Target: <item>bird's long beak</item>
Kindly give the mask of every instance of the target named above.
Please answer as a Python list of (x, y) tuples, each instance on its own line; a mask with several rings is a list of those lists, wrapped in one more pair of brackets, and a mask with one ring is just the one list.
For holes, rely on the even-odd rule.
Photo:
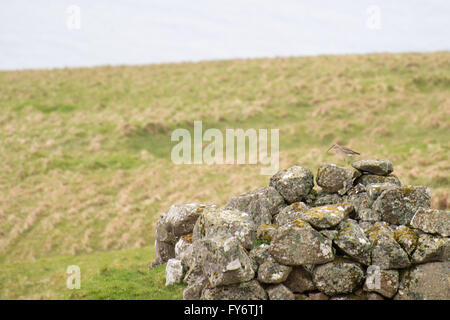
[(333, 144), (327, 151), (326, 153), (328, 153), (334, 146)]

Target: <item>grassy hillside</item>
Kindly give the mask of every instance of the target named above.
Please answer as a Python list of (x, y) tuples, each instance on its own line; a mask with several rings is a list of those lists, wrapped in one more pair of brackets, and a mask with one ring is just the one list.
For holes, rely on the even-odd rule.
[[(89, 260), (93, 284), (109, 262), (100, 260), (109, 255), (120, 258), (123, 249), (136, 250), (133, 265), (143, 272), (151, 258), (148, 254), (154, 241), (154, 228), (158, 215), (172, 204), (196, 201), (224, 205), (230, 196), (268, 184), (269, 177), (260, 175), (258, 165), (174, 165), (170, 159), (171, 148), (170, 133), (177, 128), (192, 128), (194, 120), (203, 120), (203, 126), (223, 130), (227, 128), (280, 129), (280, 168), (300, 163), (315, 172), (320, 162), (336, 162), (340, 159), (325, 150), (335, 141), (359, 151), (365, 157), (391, 159), (402, 183), (427, 185), (431, 188), (433, 208), (450, 208), (449, 146), (450, 126), (450, 52), (427, 54), (388, 54), (240, 60), (140, 66), (0, 72), (0, 271), (0, 298), (60, 298), (58, 276), (65, 283), (65, 266), (62, 275), (54, 269), (47, 271), (51, 278), (34, 274), (37, 267), (52, 259), (50, 264)], [(48, 294), (31, 290), (35, 283), (49, 278), (47, 288)]]

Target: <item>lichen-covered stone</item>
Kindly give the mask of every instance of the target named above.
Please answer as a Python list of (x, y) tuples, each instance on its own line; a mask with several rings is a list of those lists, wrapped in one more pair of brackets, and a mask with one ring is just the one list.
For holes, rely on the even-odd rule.
[(269, 249), (269, 245), (267, 244), (262, 244), (252, 249), (249, 253), (249, 257), (256, 262), (258, 266), (267, 261), (271, 262), (275, 262), (275, 260), (270, 254)]
[(307, 222), (297, 219), (291, 223), (280, 227), (277, 231), (273, 238), (269, 249), (271, 254), (280, 264), (287, 265), (293, 265), (318, 264), (325, 263), (333, 260), (334, 256), (330, 240), (326, 238), (317, 231), (312, 228)]
[(421, 207), (415, 213), (411, 220), (410, 225), (415, 228), (419, 229), (427, 233), (436, 234), (446, 237), (450, 236), (450, 211), (439, 210), (435, 209), (429, 209)]
[(379, 160), (361, 159), (363, 160), (354, 161), (352, 164), (353, 167), (358, 170), (364, 172), (366, 172), (377, 175), (385, 176), (393, 172), (394, 168), (392, 162), (389, 160)]
[(300, 266), (296, 266), (298, 267), (293, 267), (293, 269), (286, 280), (283, 284), (293, 292), (296, 293), (302, 293), (308, 291), (312, 291), (316, 289), (316, 288), (312, 279), (311, 273), (307, 271), (304, 267)]
[(361, 289), (359, 289), (354, 292), (354, 295), (360, 298), (360, 300), (384, 300), (384, 297), (381, 295), (377, 293), (373, 292), (368, 292)]
[(197, 220), (202, 213), (205, 209), (216, 208), (216, 205), (208, 205), (196, 203), (191, 203), (180, 205), (176, 204), (171, 206), (168, 211), (164, 218), (168, 230), (173, 233), (176, 238), (187, 234), (192, 233), (195, 224)]
[(390, 227), (384, 222), (378, 222), (372, 227), (366, 233), (372, 244), (372, 251), (371, 256), (372, 260), (372, 264), (378, 266), (382, 269), (397, 269), (409, 267), (410, 262), (407, 254), (396, 240), (395, 241), (394, 233)]
[(321, 230), (319, 231), (322, 235), (331, 240), (332, 240), (336, 239), (338, 235), (338, 231), (336, 230), (332, 230), (324, 229), (326, 230)]
[(354, 259), (359, 262), (365, 265), (369, 265), (371, 260), (371, 248), (372, 246), (370, 240), (366, 236), (364, 232), (360, 227), (356, 221), (348, 219), (339, 224), (338, 229), (338, 235), (333, 241), (341, 250)]
[(203, 273), (201, 266), (197, 266), (193, 268), (191, 267), (186, 274), (184, 281), (188, 286), (183, 290), (183, 300), (198, 300), (201, 298), (201, 294), (203, 290), (209, 283), (208, 279)]
[(259, 282), (264, 283), (271, 284), (275, 284), (283, 282), (286, 280), (292, 270), (292, 267), (288, 266), (281, 265), (275, 262), (267, 261), (259, 266), (258, 270), (258, 274), (257, 278)]
[(450, 258), (450, 238), (441, 237), (425, 234), (424, 234), (419, 237), (417, 242), (417, 246), (412, 256), (412, 263), (422, 263), (436, 261), (448, 261)]
[(432, 263), (420, 264), (402, 273), (399, 290), (394, 299), (399, 300), (450, 300), (450, 262), (434, 262)]
[(190, 266), (192, 258), (192, 243), (186, 240), (182, 236), (178, 241), (175, 246), (175, 258), (180, 260), (182, 262), (183, 266)]
[(344, 219), (354, 210), (353, 206), (349, 203), (340, 203), (335, 205), (328, 205), (319, 207), (315, 207), (308, 210), (299, 212), (299, 218), (304, 221), (308, 222), (310, 224), (314, 227), (320, 229), (324, 229), (333, 227), (340, 223)]
[(280, 226), (287, 224), (299, 218), (301, 212), (307, 211), (310, 209), (309, 208), (305, 203), (301, 202), (295, 202), (288, 206), (287, 206), (280, 210), (280, 211), (274, 218), (274, 223)]
[(318, 206), (331, 205), (344, 202), (342, 197), (339, 195), (335, 193), (331, 194), (330, 193), (326, 193), (324, 190), (320, 190), (318, 193), (314, 202), (314, 206)]
[(366, 187), (361, 184), (357, 184), (357, 185), (351, 188), (343, 198), (343, 201), (350, 203), (354, 206), (355, 210), (355, 218), (359, 220), (368, 221), (380, 221), (380, 215), (375, 211), (371, 209), (372, 203), (373, 205), (374, 200), (369, 194), (366, 190)]
[(213, 205), (208, 205), (196, 203), (189, 203), (181, 205), (177, 204), (171, 206), (167, 212), (161, 214), (156, 226), (155, 243), (155, 256), (157, 264), (165, 263), (171, 258), (175, 258), (175, 245), (181, 236), (192, 233), (195, 224), (198, 218), (205, 209), (214, 208), (217, 206)]
[(203, 291), (201, 297), (202, 300), (267, 300), (267, 295), (265, 291), (256, 279), (250, 281), (231, 285), (214, 287), (215, 288), (206, 287)]
[(401, 225), (396, 228), (394, 232), (394, 238), (408, 254), (409, 255), (411, 255), (416, 248), (419, 235), (413, 230), (407, 227), (408, 226)]
[(166, 279), (165, 286), (167, 286), (177, 284), (182, 282), (184, 274), (184, 269), (181, 260), (172, 258), (168, 260), (165, 271)]
[(219, 233), (224, 233), (237, 238), (241, 243), (244, 248), (249, 249), (253, 248), (254, 241), (256, 238), (256, 226), (251, 217), (248, 213), (237, 210), (232, 210), (213, 208), (204, 211), (195, 224), (193, 232), (193, 241), (200, 239)]
[(248, 256), (246, 251), (241, 245), (236, 237), (231, 237), (227, 234), (223, 234), (219, 233), (193, 242), (193, 262), (191, 267), (200, 266), (204, 275), (208, 278), (209, 284), (212, 287), (232, 284), (240, 282), (245, 282), (253, 279), (255, 275), (254, 262)]
[(262, 224), (258, 226), (257, 231), (257, 239), (263, 240), (264, 241), (269, 242), (271, 241), (273, 236), (278, 228), (278, 225), (274, 225), (270, 224), (271, 225), (266, 224)]
[[(173, 243), (169, 242), (162, 241), (157, 239), (155, 239), (155, 263), (156, 265), (165, 263), (166, 262), (171, 258), (175, 257), (175, 247)], [(156, 235), (158, 235), (158, 232), (156, 232)]]
[(373, 209), (381, 214), (381, 219), (391, 224), (401, 225), (408, 225), (419, 207), (429, 208), (431, 195), (429, 190), (427, 187), (419, 186), (402, 186), (385, 190), (376, 200), (373, 205)]
[(363, 289), (369, 292), (376, 292), (387, 298), (392, 298), (397, 292), (399, 284), (399, 272), (396, 270), (384, 270), (374, 267), (376, 268), (368, 268), (366, 278)]
[(316, 266), (312, 274), (312, 278), (316, 287), (325, 294), (329, 296), (333, 296), (341, 294), (347, 294), (351, 293), (362, 284), (364, 277), (364, 271), (358, 263), (343, 259), (335, 259), (337, 260), (322, 265)]
[(226, 205), (225, 209), (247, 212), (252, 218), (256, 226), (263, 224), (271, 224), (272, 217), (279, 212), (280, 209), (286, 206), (284, 199), (276, 189), (272, 187), (262, 187), (231, 198)]
[(364, 174), (357, 178), (355, 182), (357, 184), (359, 183), (365, 186), (367, 186), (373, 184), (392, 184), (397, 186), (401, 186), (401, 183), (397, 176), (391, 174), (386, 176), (372, 175), (368, 174)]
[(295, 300), (295, 296), (287, 287), (282, 284), (278, 284), (270, 287), (266, 289), (269, 299), (270, 300)]
[(358, 221), (358, 223), (360, 227), (365, 233), (371, 228), (374, 226), (375, 222), (365, 221)]
[(313, 292), (308, 294), (308, 299), (311, 300), (329, 300), (329, 297), (323, 293), (321, 292)]
[(400, 184), (397, 185), (392, 183), (387, 182), (385, 183), (376, 183), (365, 185), (365, 189), (369, 197), (372, 201), (372, 203), (386, 190), (398, 187)]
[(308, 169), (297, 165), (281, 171), (277, 173), (270, 178), (270, 186), (273, 187), (281, 194), (288, 204), (305, 200), (308, 195), (311, 191), (314, 185), (314, 178), (312, 172)]
[(361, 174), (359, 171), (352, 168), (340, 167), (333, 164), (324, 164), (319, 167), (316, 178), (316, 183), (327, 193), (337, 193), (341, 195), (345, 194), (353, 185), (353, 183)]

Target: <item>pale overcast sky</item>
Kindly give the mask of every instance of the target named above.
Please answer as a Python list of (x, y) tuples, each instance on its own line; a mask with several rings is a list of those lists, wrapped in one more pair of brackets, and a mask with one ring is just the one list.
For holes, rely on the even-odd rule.
[(239, 58), (381, 52), (424, 52), (450, 50), (450, 0), (372, 0), (309, 1), (279, 0), (191, 0), (75, 0), (71, 1), (39, 0), (0, 0), (0, 70), (128, 64), (142, 64)]

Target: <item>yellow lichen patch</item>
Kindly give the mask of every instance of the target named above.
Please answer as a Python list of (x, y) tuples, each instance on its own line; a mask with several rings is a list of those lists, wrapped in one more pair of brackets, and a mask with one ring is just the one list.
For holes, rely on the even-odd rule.
[(258, 239), (270, 242), (272, 240), (273, 234), (278, 228), (278, 226), (277, 225), (261, 224), (257, 229), (257, 237)]
[(413, 187), (411, 186), (403, 186), (399, 189), (400, 191), (400, 192), (403, 196), (407, 196), (410, 195), (413, 190)]
[(184, 235), (182, 237), (183, 240), (187, 242), (192, 243), (193, 241), (192, 237), (193, 235), (191, 232), (190, 234)]
[(417, 235), (414, 231), (409, 228), (405, 226), (400, 226), (402, 227), (397, 228), (394, 233), (394, 239), (397, 241), (409, 239), (413, 240), (417, 240)]
[(390, 236), (389, 229), (386, 227), (381, 223), (377, 223), (372, 227), (366, 231), (366, 234), (371, 242), (375, 245), (376, 245), (379, 240), (383, 237), (388, 237)]
[(308, 223), (301, 219), (296, 219), (292, 221), (291, 224), (298, 227), (308, 227), (309, 225)]
[(291, 205), (293, 209), (295, 209), (297, 211), (306, 211), (308, 208), (304, 203), (300, 202), (296, 202)]

